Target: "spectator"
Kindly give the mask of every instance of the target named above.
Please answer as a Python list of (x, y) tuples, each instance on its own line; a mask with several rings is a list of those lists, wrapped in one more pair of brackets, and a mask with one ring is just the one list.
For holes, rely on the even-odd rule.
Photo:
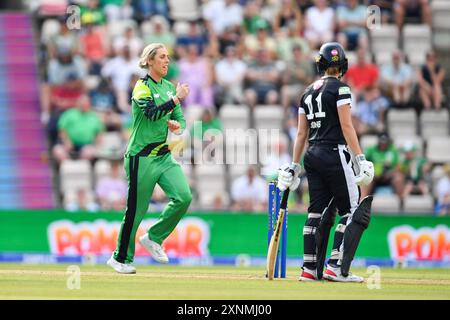
[(241, 37), (240, 33), (233, 30), (234, 29), (229, 27), (225, 29), (225, 30), (218, 38), (218, 46), (219, 54), (223, 56), (226, 55), (226, 51), (227, 47), (235, 47), (239, 53), (242, 53), (242, 44)]
[(287, 32), (283, 32), (279, 33), (276, 40), (277, 42), (277, 52), (278, 58), (285, 62), (292, 61), (293, 57), (294, 47), (300, 47), (304, 57), (309, 57), (310, 50), (308, 41), (304, 38), (297, 34), (295, 30), (295, 24), (291, 24), (287, 26)]
[(60, 142), (53, 147), (53, 156), (58, 163), (70, 158), (79, 159), (77, 158), (90, 160), (94, 159), (96, 152), (95, 146), (101, 138), (101, 133), (103, 130), (103, 125), (97, 114), (91, 110), (91, 103), (88, 96), (84, 95), (78, 99), (76, 108), (65, 111), (61, 116), (58, 123)]
[(116, 100), (114, 95), (114, 91), (111, 86), (107, 79), (101, 79), (100, 83), (95, 89), (91, 90), (89, 94), (93, 110), (97, 113), (104, 124), (106, 131), (120, 131), (122, 127), (122, 121), (120, 116), (119, 111), (116, 106)]
[(120, 54), (124, 47), (128, 47), (130, 51), (130, 54), (132, 58), (138, 57), (142, 49), (143, 45), (141, 38), (136, 36), (134, 27), (128, 26), (125, 30), (123, 35), (116, 38), (113, 43), (113, 47), (116, 54)]
[(81, 95), (84, 89), (84, 79), (86, 75), (86, 66), (85, 62), (81, 57), (72, 55), (70, 49), (65, 47), (58, 47), (57, 59), (51, 59), (48, 64), (47, 71), (48, 84), (43, 85), (42, 98), (42, 112), (41, 119), (44, 124), (48, 125), (48, 130), (51, 147), (57, 140), (57, 122), (61, 113), (73, 106)]
[(426, 63), (422, 65), (418, 74), (419, 93), (420, 95), (421, 101), (425, 109), (429, 109), (433, 106), (437, 111), (441, 108), (443, 100), (443, 92), (442, 88), (445, 75), (445, 71), (440, 64), (437, 63), (435, 54), (432, 50), (426, 53)]
[(244, 9), (243, 18), (243, 22), (244, 30), (246, 34), (256, 34), (257, 30), (257, 26), (260, 20), (263, 20), (261, 13), (262, 9), (261, 2), (256, 0), (251, 0), (246, 2)]
[(128, 187), (126, 182), (121, 173), (123, 169), (122, 168), (122, 161), (111, 161), (111, 166), (110, 175), (101, 177), (97, 183), (96, 189), (95, 191), (99, 201), (102, 210), (109, 210), (122, 211), (125, 207)]
[(440, 215), (450, 215), (450, 163), (447, 163), (443, 168), (445, 175), (439, 179), (436, 189), (437, 198), (437, 203), (435, 211)]
[(105, 14), (107, 18), (108, 23), (113, 23), (119, 20), (131, 19), (133, 16), (133, 9), (131, 6), (131, 0), (101, 0), (101, 5)]
[(296, 0), (297, 4), (299, 8), (303, 15), (304, 14), (305, 14), (307, 9), (314, 6), (313, 0)]
[(92, 24), (85, 24), (85, 32), (80, 36), (81, 50), (82, 53), (85, 58), (88, 65), (89, 74), (99, 75), (103, 64), (105, 60), (109, 53), (108, 48), (109, 43), (105, 42), (105, 38), (104, 38), (102, 33), (95, 29)]
[(211, 129), (210, 134), (216, 134), (222, 131), (222, 125), (220, 119), (214, 116), (213, 112), (209, 109), (205, 109), (202, 114), (200, 121), (195, 121), (191, 129), (191, 137), (197, 139), (202, 140), (206, 132)]
[(87, 0), (86, 5), (82, 5), (80, 8), (80, 16), (81, 24), (84, 25), (88, 24), (92, 24), (96, 26), (101, 26), (105, 25), (106, 21), (106, 17), (102, 9), (99, 5), (99, 0)]
[(385, 97), (380, 94), (379, 90), (375, 89), (376, 90), (365, 90), (361, 100), (357, 102), (357, 107), (353, 114), (355, 122), (355, 128), (358, 135), (371, 134), (380, 134), (384, 131), (385, 127), (385, 118), (386, 112), (389, 107), (389, 101)]
[(304, 90), (312, 81), (315, 74), (312, 63), (310, 61), (309, 57), (305, 57), (300, 46), (295, 46), (293, 49), (293, 60), (288, 63), (288, 67), (282, 75), (283, 83), (281, 90), (281, 101), (284, 108), (288, 108), (291, 104), (298, 104), (301, 95)]
[(338, 41), (346, 48), (351, 51), (352, 51), (359, 47), (367, 48), (368, 44), (368, 40), (366, 30), (367, 7), (358, 3), (358, 0), (346, 0), (346, 5), (338, 7), (336, 12), (337, 20), (337, 24), (340, 32), (338, 35)]
[(168, 8), (167, 0), (132, 0), (132, 6), (134, 11), (135, 17), (138, 21), (142, 21), (156, 15), (161, 15), (166, 19), (170, 18), (168, 16), (169, 11)]
[(139, 67), (139, 58), (131, 56), (131, 53), (128, 46), (124, 46), (120, 54), (106, 62), (101, 71), (102, 77), (111, 79), (111, 82), (114, 89), (117, 100), (117, 105), (122, 112), (129, 112), (130, 106), (128, 96), (128, 92), (130, 80), (134, 74), (144, 76), (143, 71)]
[(245, 175), (238, 178), (232, 183), (231, 194), (233, 203), (232, 207), (234, 210), (251, 211), (256, 211), (260, 212), (264, 211), (267, 203), (267, 185), (265, 180), (257, 174), (255, 169), (253, 166), (249, 166)]
[(278, 100), (278, 95), (277, 91), (280, 78), (280, 74), (275, 64), (272, 60), (269, 53), (266, 49), (262, 48), (258, 50), (256, 60), (249, 65), (246, 74), (246, 80), (248, 84), (248, 88), (245, 91), (245, 98), (247, 103), (250, 107), (254, 107), (257, 104), (276, 104)]
[(47, 46), (49, 57), (52, 59), (56, 59), (60, 50), (61, 49), (65, 50), (69, 50), (72, 55), (78, 54), (78, 46), (79, 42), (78, 35), (75, 31), (70, 30), (67, 25), (66, 17), (59, 17), (60, 26), (59, 33), (54, 36), (50, 38)]
[(401, 30), (405, 22), (414, 23), (422, 23), (431, 25), (431, 10), (428, 0), (395, 0), (395, 6), (394, 4), (395, 12), (395, 21), (400, 31)]
[(372, 161), (374, 165), (375, 173), (374, 179), (370, 185), (361, 188), (361, 198), (374, 193), (378, 188), (382, 187), (386, 188), (387, 187), (393, 188), (394, 191), (400, 198), (403, 190), (403, 178), (400, 171), (399, 156), (398, 149), (392, 144), (388, 135), (386, 134), (381, 134), (378, 138), (378, 144), (367, 148), (364, 153), (368, 161)]
[(270, 24), (265, 20), (259, 20), (256, 27), (257, 29), (256, 35), (250, 34), (245, 37), (245, 49), (246, 53), (250, 58), (254, 59), (258, 50), (263, 49), (267, 50), (272, 60), (276, 57), (277, 53), (277, 45), (274, 39), (269, 34), (269, 30)]
[(273, 30), (275, 34), (280, 33), (282, 29), (287, 30), (291, 26), (293, 26), (294, 32), (295, 34), (300, 35), (302, 31), (303, 18), (300, 10), (295, 0), (282, 0), (282, 3), (273, 21)]
[(173, 32), (170, 31), (169, 23), (167, 21), (163, 16), (158, 15), (151, 17), (150, 21), (152, 28), (151, 32), (143, 35), (145, 45), (152, 43), (161, 43), (165, 45), (170, 55), (174, 53), (174, 47), (176, 42), (176, 38)]
[(394, 50), (392, 53), (392, 62), (384, 65), (381, 68), (381, 73), (382, 87), (389, 95), (397, 106), (402, 106), (407, 105), (411, 97), (413, 82), (413, 68), (408, 64), (404, 62), (402, 53), (398, 50)]
[(368, 5), (373, 5), (378, 7), (379, 9), (380, 7), (381, 15), (381, 22), (384, 24), (388, 24), (392, 22), (394, 17), (394, 2), (391, 0), (370, 0)]
[(206, 50), (209, 44), (209, 40), (201, 24), (195, 21), (191, 21), (189, 24), (189, 29), (187, 34), (179, 36), (176, 41), (177, 45), (177, 52), (178, 56), (183, 57), (186, 55), (186, 49), (189, 45), (193, 44), (197, 46), (199, 52), (203, 54)]
[(80, 189), (76, 191), (75, 196), (73, 199), (69, 199), (66, 201), (65, 208), (66, 211), (73, 212), (80, 211), (95, 212), (99, 210), (99, 206), (98, 205), (92, 198), (87, 190), (83, 189)]
[(335, 16), (334, 10), (328, 6), (327, 0), (314, 0), (314, 6), (307, 9), (305, 19), (305, 38), (309, 41), (311, 49), (316, 49), (323, 43), (332, 41), (334, 37), (334, 32)]
[(180, 82), (188, 83), (190, 88), (190, 93), (184, 101), (183, 106), (187, 108), (191, 105), (196, 104), (206, 108), (210, 108), (214, 106), (213, 101), (213, 70), (212, 65), (207, 57), (199, 56), (198, 47), (192, 44), (187, 47), (187, 55), (179, 61), (180, 76), (179, 74)]
[[(86, 66), (85, 61), (81, 57), (72, 55), (70, 48), (66, 47), (59, 47), (57, 53), (57, 58), (49, 60), (47, 71), (48, 82), (50, 85), (54, 85), (59, 86), (69, 85), (73, 87), (82, 88), (82, 81), (86, 74)], [(76, 81), (76, 84), (71, 82)]]
[(412, 142), (408, 142), (403, 145), (402, 150), (402, 159), (400, 165), (401, 171), (405, 180), (405, 185), (402, 194), (403, 199), (412, 193), (416, 194), (427, 195), (429, 194), (429, 189), (425, 179), (430, 170), (430, 164), (423, 157), (417, 156), (417, 148)]
[(217, 100), (219, 106), (225, 103), (230, 104), (238, 104), (242, 103), (243, 91), (243, 84), (247, 68), (245, 63), (236, 56), (236, 48), (231, 46), (226, 48), (226, 56), (215, 65), (215, 76), (217, 83)]
[(222, 34), (227, 27), (239, 28), (243, 21), (242, 8), (235, 0), (216, 0), (214, 1), (209, 1), (204, 5), (203, 10), (203, 17), (207, 23), (207, 27), (209, 32), (218, 35)]
[[(367, 63), (366, 51), (363, 47), (357, 50), (357, 63), (349, 67), (345, 77), (349, 84), (355, 97), (359, 98), (364, 91), (369, 90), (375, 89), (378, 87), (379, 71), (377, 66), (371, 63)], [(355, 101), (358, 99), (352, 99)]]

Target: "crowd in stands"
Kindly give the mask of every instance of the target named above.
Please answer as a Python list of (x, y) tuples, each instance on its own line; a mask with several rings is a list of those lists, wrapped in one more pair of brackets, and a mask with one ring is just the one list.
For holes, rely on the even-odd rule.
[[(436, 199), (436, 212), (449, 214), (450, 202), (449, 164), (436, 187), (430, 182), (430, 176), (435, 164), (424, 158), (423, 148), (407, 140), (403, 145), (394, 144), (395, 136), (388, 136), (387, 116), (390, 110), (415, 108), (415, 112), (448, 109), (448, 101), (444, 87), (445, 71), (431, 45), (420, 64), (413, 65), (399, 43), (399, 49), (391, 51), (390, 61), (379, 63), (372, 51), (367, 18), (367, 5), (377, 5), (382, 11), (382, 23), (396, 25), (399, 31), (409, 23), (430, 25), (432, 20), (429, 0), (329, 0), (195, 0), (191, 1), (157, 0), (79, 0), (61, 2), (80, 6), (80, 28), (71, 28), (66, 15), (48, 15), (38, 8), (36, 15), (40, 26), (42, 89), (42, 123), (47, 129), (50, 149), (57, 174), (62, 162), (72, 159), (88, 160), (93, 164), (100, 159), (109, 161), (111, 165), (107, 176), (97, 180), (92, 190), (77, 190), (75, 197), (69, 201), (62, 195), (62, 202), (69, 210), (123, 210), (126, 203), (126, 188), (120, 162), (131, 129), (130, 94), (136, 80), (145, 74), (138, 66), (139, 55), (145, 45), (154, 42), (164, 43), (172, 57), (167, 79), (175, 83), (184, 82), (189, 84), (191, 92), (183, 104), (185, 115), (192, 114), (190, 110), (199, 109), (200, 124), (188, 119), (188, 130), (197, 139), (202, 139), (206, 130), (226, 131), (221, 123), (220, 110), (230, 104), (250, 109), (250, 117), (254, 117), (254, 110), (262, 105), (277, 106), (283, 114), (282, 134), (287, 138), (287, 142), (273, 144), (282, 154), (265, 166), (248, 166), (238, 177), (229, 175), (230, 181), (224, 197), (215, 196), (211, 208), (253, 211), (264, 211), (267, 204), (267, 181), (272, 179), (278, 165), (290, 160), (291, 145), (296, 133), (298, 101), (303, 90), (319, 76), (314, 65), (314, 57), (322, 43), (333, 40), (342, 43), (349, 54), (349, 69), (343, 80), (351, 86), (353, 96), (352, 113), (358, 136), (376, 136), (376, 143), (364, 146), (367, 159), (374, 162), (376, 177), (372, 185), (362, 189), (362, 195), (376, 192), (395, 194), (402, 200), (411, 194), (433, 195)], [(195, 4), (197, 15), (183, 19), (175, 17), (173, 3), (181, 5), (189, 3)], [(305, 211), (307, 207), (307, 184), (304, 178), (295, 199), (296, 205), (292, 211)], [(151, 203), (154, 209), (167, 200), (156, 190)], [(190, 177), (195, 196), (196, 181)], [(108, 144), (114, 139), (114, 147)]]

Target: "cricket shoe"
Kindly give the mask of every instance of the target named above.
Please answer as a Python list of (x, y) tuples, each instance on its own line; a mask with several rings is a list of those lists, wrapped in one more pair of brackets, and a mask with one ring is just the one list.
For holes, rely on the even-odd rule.
[(112, 255), (108, 261), (107, 260), (107, 265), (108, 265), (113, 268), (116, 272), (123, 274), (134, 274), (137, 272), (136, 271), (135, 267), (129, 264), (121, 263), (116, 260)]
[(315, 281), (319, 281), (317, 277), (317, 272), (316, 270), (312, 270), (305, 268), (304, 267), (302, 273), (300, 276), (299, 280), (302, 281), (308, 282)]
[(161, 246), (157, 243), (149, 239), (148, 235), (146, 232), (144, 235), (139, 238), (139, 241), (142, 246), (148, 251), (153, 258), (155, 260), (160, 263), (167, 264), (169, 261), (168, 257)]
[(360, 283), (364, 281), (364, 278), (353, 274), (349, 272), (348, 276), (346, 277), (342, 275), (340, 267), (335, 267), (328, 265), (323, 275), (323, 278), (330, 281), (339, 282), (351, 282)]

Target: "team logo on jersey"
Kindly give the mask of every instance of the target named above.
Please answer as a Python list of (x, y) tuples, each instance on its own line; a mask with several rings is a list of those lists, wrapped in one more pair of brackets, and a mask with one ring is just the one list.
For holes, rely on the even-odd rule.
[(340, 87), (339, 90), (339, 95), (351, 94), (350, 89), (349, 87)]
[(161, 96), (158, 94), (154, 94), (154, 98), (159, 98)]
[(173, 94), (172, 91), (167, 91), (166, 93), (169, 98), (172, 99), (173, 98)]

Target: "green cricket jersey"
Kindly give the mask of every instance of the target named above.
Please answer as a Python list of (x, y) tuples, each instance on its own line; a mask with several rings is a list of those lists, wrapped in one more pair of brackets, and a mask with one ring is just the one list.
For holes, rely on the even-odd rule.
[(172, 99), (176, 92), (175, 86), (170, 82), (164, 79), (157, 82), (148, 75), (138, 80), (133, 90), (132, 97), (132, 109), (133, 119), (131, 136), (126, 153), (127, 156), (156, 156), (165, 154), (169, 152), (167, 142), (168, 129), (167, 120), (175, 120), (179, 122), (182, 130), (184, 130), (186, 126), (180, 103), (176, 106)]

